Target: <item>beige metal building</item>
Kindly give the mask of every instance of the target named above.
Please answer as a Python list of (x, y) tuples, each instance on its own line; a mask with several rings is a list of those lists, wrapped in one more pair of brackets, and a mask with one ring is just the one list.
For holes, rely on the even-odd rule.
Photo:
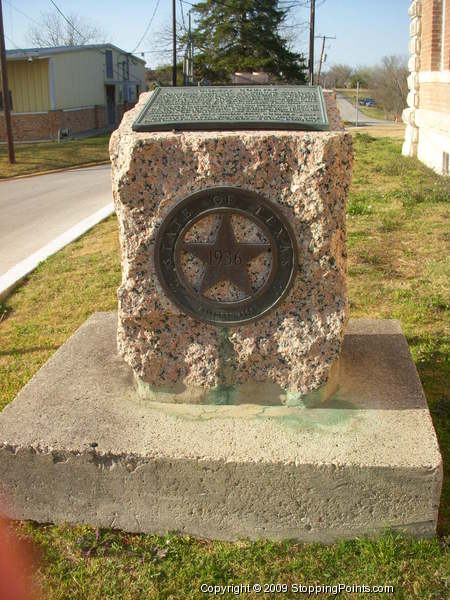
[[(145, 91), (145, 61), (121, 50), (112, 44), (58, 47), (7, 51), (7, 65), (9, 92), (12, 108), (13, 135), (16, 140), (56, 139), (60, 130), (69, 128), (73, 133), (112, 126), (119, 122), (124, 111), (135, 103), (140, 92)], [(0, 111), (0, 141), (5, 139), (4, 114)], [(0, 110), (3, 111), (3, 89), (0, 98)]]

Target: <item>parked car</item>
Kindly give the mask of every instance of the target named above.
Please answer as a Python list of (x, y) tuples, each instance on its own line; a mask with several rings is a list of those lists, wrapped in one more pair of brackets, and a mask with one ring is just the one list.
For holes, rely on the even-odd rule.
[(366, 98), (365, 101), (365, 105), (368, 106), (372, 107), (376, 106), (376, 101), (374, 99), (370, 98)]

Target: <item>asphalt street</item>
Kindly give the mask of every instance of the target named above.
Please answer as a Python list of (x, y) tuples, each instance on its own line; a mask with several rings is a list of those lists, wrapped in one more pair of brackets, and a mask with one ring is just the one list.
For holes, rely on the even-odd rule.
[(356, 123), (356, 116), (358, 112), (358, 120), (359, 124), (391, 124), (394, 122), (387, 120), (382, 120), (371, 117), (364, 114), (354, 106), (346, 99), (338, 94), (337, 95), (337, 103), (341, 116), (344, 121), (349, 122)]
[[(110, 165), (100, 165), (94, 167), (90, 167), (7, 181), (0, 181), (0, 277), (8, 270), (45, 246), (56, 238), (112, 201), (110, 170)], [(356, 122), (356, 108), (343, 97), (337, 96), (337, 102), (342, 118), (348, 122)], [(391, 124), (391, 121), (378, 120), (367, 116), (359, 111), (359, 124)]]
[(9, 269), (35, 252), (112, 201), (110, 166), (107, 164), (26, 178), (6, 181), (0, 181), (0, 276)]

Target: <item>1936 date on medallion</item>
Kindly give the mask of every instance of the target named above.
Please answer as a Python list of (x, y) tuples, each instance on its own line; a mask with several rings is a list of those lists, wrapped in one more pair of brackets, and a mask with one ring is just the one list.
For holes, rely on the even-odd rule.
[(260, 318), (277, 305), (286, 295), (295, 277), (297, 262), (297, 246), (294, 234), (286, 218), (276, 205), (258, 194), (241, 188), (227, 187), (206, 189), (188, 196), (174, 207), (165, 217), (158, 230), (154, 252), (155, 264), (159, 280), (165, 292), (180, 310), (201, 321), (220, 326), (237, 325)]

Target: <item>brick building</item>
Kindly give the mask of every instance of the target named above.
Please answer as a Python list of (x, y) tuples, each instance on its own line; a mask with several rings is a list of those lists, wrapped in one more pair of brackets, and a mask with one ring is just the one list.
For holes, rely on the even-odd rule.
[[(14, 139), (20, 141), (58, 138), (58, 130), (70, 128), (73, 133), (117, 125), (127, 107), (135, 103), (140, 92), (145, 90), (145, 61), (121, 50), (112, 44), (93, 45), (13, 50), (7, 50), (7, 66), (9, 95), (12, 106), (12, 119)], [(0, 86), (0, 141), (5, 141), (5, 123), (3, 111), (3, 91)]]
[(403, 154), (409, 156), (417, 156), (420, 160), (440, 173), (449, 174), (450, 136), (450, 0), (413, 0), (409, 8), (410, 22), (409, 68), (410, 72), (408, 80), (409, 91), (408, 98), (408, 106), (403, 113), (403, 119), (407, 125), (403, 147)]

